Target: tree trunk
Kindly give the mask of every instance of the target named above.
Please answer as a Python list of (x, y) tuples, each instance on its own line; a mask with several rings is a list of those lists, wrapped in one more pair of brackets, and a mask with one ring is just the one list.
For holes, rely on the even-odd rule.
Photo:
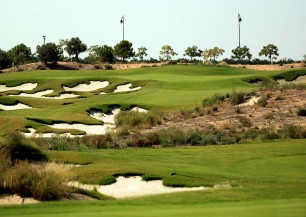
[(78, 53), (76, 53), (76, 62), (79, 62)]

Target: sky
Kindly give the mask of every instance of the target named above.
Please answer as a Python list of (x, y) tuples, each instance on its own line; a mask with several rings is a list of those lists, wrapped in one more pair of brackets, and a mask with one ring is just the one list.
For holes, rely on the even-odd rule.
[(122, 40), (122, 27), (120, 21), (123, 14), (125, 18), (125, 39), (133, 43), (134, 51), (141, 46), (147, 47), (148, 57), (158, 58), (161, 47), (168, 44), (182, 57), (186, 48), (195, 45), (203, 50), (212, 48), (216, 46), (225, 50), (225, 54), (221, 58), (230, 58), (232, 49), (238, 47), (238, 12), (242, 17), (241, 28), (241, 44), (249, 47), (254, 59), (258, 58), (258, 54), (263, 46), (271, 43), (276, 45), (279, 49), (279, 59), (286, 58), (301, 60), (306, 52), (306, 0), (0, 0), (0, 49), (7, 51), (18, 44), (23, 43), (31, 48), (32, 52), (36, 52), (36, 46), (43, 43), (42, 35), (46, 35), (46, 42), (58, 43), (60, 39), (69, 39), (73, 37), (78, 37), (89, 47), (93, 45), (105, 45), (113, 46)]

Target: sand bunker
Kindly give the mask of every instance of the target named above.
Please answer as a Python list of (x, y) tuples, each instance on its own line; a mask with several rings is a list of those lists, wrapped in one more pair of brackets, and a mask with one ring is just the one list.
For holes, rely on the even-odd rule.
[(89, 113), (90, 116), (98, 120), (100, 120), (104, 122), (105, 124), (109, 124), (114, 125), (115, 123), (115, 117), (118, 113), (119, 115), (120, 109), (115, 109), (113, 110), (112, 110), (110, 114), (105, 114), (101, 112), (93, 110), (90, 110)]
[(33, 108), (29, 106), (21, 103), (16, 104), (18, 105), (6, 105), (0, 104), (0, 109), (5, 110), (14, 110), (25, 109), (29, 109)]
[(25, 204), (35, 204), (41, 202), (32, 198), (26, 198), (24, 199), (17, 195), (9, 195), (7, 196), (0, 197), (0, 205), (8, 205)]
[(14, 90), (23, 91), (32, 90), (37, 87), (37, 83), (26, 83), (21, 85), (13, 87), (8, 87), (5, 85), (0, 85), (0, 92), (2, 92)]
[[(58, 124), (46, 125), (47, 126), (56, 129), (79, 130), (85, 132), (86, 135), (104, 135), (109, 132), (115, 129), (115, 116), (120, 113), (120, 109), (114, 109), (109, 113), (111, 114), (105, 114), (96, 110), (90, 110), (89, 113), (90, 117), (94, 118), (98, 120), (103, 121), (104, 125), (94, 125), (78, 124), (56, 123)], [(45, 133), (37, 134), (35, 129), (31, 128), (27, 129), (31, 132), (29, 133), (22, 133), (27, 137), (38, 137), (49, 138), (59, 136), (74, 138), (75, 137), (81, 137), (85, 135), (73, 135), (69, 133), (58, 134), (52, 133)], [(147, 112), (147, 110), (138, 107), (135, 107), (131, 110), (135, 111), (140, 112)]]
[(81, 188), (88, 190), (92, 190), (97, 189), (97, 191), (105, 195), (111, 196), (115, 198), (120, 198), (137, 197), (149, 195), (164, 194), (169, 193), (189, 191), (196, 191), (203, 190), (211, 188), (202, 187), (182, 188), (184, 187), (177, 188), (167, 187), (162, 184), (162, 180), (150, 181), (147, 182), (142, 180), (141, 176), (128, 177), (128, 178), (120, 176), (116, 179), (116, 183), (109, 185), (95, 185), (81, 184), (77, 182), (70, 182), (68, 185)]
[(90, 125), (80, 124), (76, 124), (58, 123), (60, 124), (46, 125), (52, 128), (59, 129), (73, 129), (83, 131), (88, 135), (103, 135), (107, 133), (108, 126), (106, 125)]
[(300, 76), (296, 79), (292, 81), (287, 81), (283, 79), (277, 80), (279, 84), (282, 84), (280, 85), (288, 83), (299, 84), (306, 84), (306, 75), (304, 76)]
[(130, 110), (141, 113), (146, 113), (149, 111), (147, 110), (142, 108), (136, 107), (135, 107)]
[(241, 106), (252, 106), (258, 103), (258, 102), (261, 97), (257, 97), (255, 96), (251, 98), (251, 99), (244, 103), (238, 105)]
[(22, 134), (26, 137), (39, 137), (44, 138), (61, 137), (70, 137), (68, 138), (82, 137), (82, 135), (73, 135), (69, 133), (55, 134), (57, 133), (37, 133), (37, 131), (33, 128), (29, 128), (27, 129), (31, 132), (27, 133), (24, 133)]
[(119, 92), (124, 92), (135, 91), (141, 89), (141, 88), (140, 86), (133, 88), (131, 88), (132, 84), (130, 82), (129, 84), (123, 85), (118, 85), (114, 91), (114, 93)]
[(38, 92), (37, 92), (33, 94), (23, 93), (22, 93), (18, 95), (11, 95), (9, 96), (14, 96), (29, 97), (33, 98), (50, 99), (65, 99), (78, 97), (80, 95), (71, 94), (65, 93), (67, 94), (62, 94), (59, 96), (54, 97), (50, 97), (44, 96), (50, 94), (54, 92), (54, 90), (50, 89), (47, 90)]
[(67, 87), (63, 86), (63, 87), (65, 90), (66, 91), (70, 91), (87, 92), (92, 91), (104, 88), (108, 86), (109, 84), (109, 82), (107, 81), (102, 81), (104, 82), (98, 81), (90, 81), (90, 84), (80, 84), (72, 88)]

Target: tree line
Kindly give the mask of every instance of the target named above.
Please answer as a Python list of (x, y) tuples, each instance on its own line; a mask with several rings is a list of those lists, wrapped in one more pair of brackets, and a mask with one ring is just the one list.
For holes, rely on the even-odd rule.
[[(170, 45), (165, 45), (161, 47), (159, 60), (152, 58), (148, 60), (144, 59), (148, 56), (146, 47), (142, 47), (137, 48), (137, 52), (134, 51), (132, 43), (126, 40), (121, 41), (113, 47), (106, 45), (95, 45), (88, 48), (86, 44), (81, 41), (78, 37), (72, 37), (74, 38), (60, 40), (58, 44), (52, 43), (47, 43), (36, 47), (36, 53), (32, 53), (30, 47), (28, 47), (22, 43), (14, 47), (7, 52), (0, 49), (0, 69), (6, 68), (12, 66), (17, 66), (27, 63), (40, 61), (46, 65), (49, 64), (54, 64), (60, 61), (80, 61), (79, 55), (87, 50), (88, 56), (81, 61), (87, 63), (106, 62), (104, 63), (125, 62), (128, 60), (142, 62), (147, 61), (152, 62), (167, 61), (171, 61), (173, 57), (178, 55)], [(235, 64), (268, 63), (272, 64), (273, 60), (276, 60), (279, 55), (277, 45), (269, 44), (260, 49), (259, 56), (264, 56), (268, 58), (270, 62), (257, 59), (252, 59), (252, 55), (249, 48), (247, 46), (237, 47), (232, 50), (232, 55), (230, 59), (223, 59), (226, 63)], [(199, 61), (200, 57), (205, 62), (210, 62), (217, 63), (219, 57), (223, 55), (225, 51), (222, 48), (216, 47), (210, 49), (202, 50), (195, 46), (191, 46), (186, 49), (184, 55), (190, 59), (183, 59), (188, 62)], [(68, 52), (69, 58), (63, 55), (64, 51)], [(286, 60), (290, 62), (291, 58)], [(306, 55), (304, 57), (306, 60)]]

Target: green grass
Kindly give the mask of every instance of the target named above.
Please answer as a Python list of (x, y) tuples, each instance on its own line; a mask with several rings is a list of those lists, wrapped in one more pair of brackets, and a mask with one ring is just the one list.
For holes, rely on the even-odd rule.
[[(102, 181), (116, 173), (134, 173), (149, 176), (161, 177), (167, 185), (179, 184), (191, 186), (214, 184), (227, 181), (234, 186), (229, 189), (219, 189), (161, 195), (132, 199), (90, 202), (47, 202), (37, 205), (6, 207), (0, 207), (0, 216), (117, 216), (234, 216), (306, 216), (306, 140), (284, 140), (272, 142), (234, 145), (228, 146), (217, 146), (151, 149), (100, 150), (75, 152), (53, 151), (48, 151), (48, 157), (56, 161), (72, 163), (92, 163), (74, 169), (77, 179), (84, 182), (95, 183)], [(170, 176), (174, 172), (185, 176)]]
[[(190, 108), (200, 105), (203, 99), (217, 93), (229, 93), (234, 89), (247, 91), (252, 90), (255, 86), (247, 82), (249, 79), (258, 77), (262, 79), (274, 76), (280, 72), (258, 71), (239, 68), (223, 67), (208, 67), (188, 65), (184, 66), (169, 66), (149, 68), (103, 71), (59, 71), (61, 70), (26, 71), (0, 74), (0, 83), (10, 86), (18, 85), (29, 82), (38, 82), (38, 88), (26, 92), (31, 93), (48, 89), (56, 90), (51, 95), (55, 96), (65, 91), (62, 86), (74, 86), (80, 83), (87, 83), (92, 80), (109, 81), (110, 85), (103, 89), (90, 92), (77, 92), (82, 98), (61, 100), (45, 99), (41, 99), (7, 96), (10, 94), (16, 94), (20, 91), (12, 91), (0, 93), (0, 101), (10, 105), (17, 100), (36, 109), (8, 111), (0, 111), (0, 135), (6, 134), (3, 129), (13, 130), (14, 129), (25, 130), (26, 125), (36, 128), (38, 132), (58, 132), (34, 121), (35, 120), (66, 122), (78, 122), (90, 124), (98, 124), (101, 122), (89, 117), (87, 111), (92, 108), (100, 109), (104, 111), (108, 110), (108, 105), (120, 105), (125, 108), (131, 105), (136, 105), (149, 109), (156, 109), (170, 112)], [(131, 83), (135, 86), (140, 85), (144, 87), (139, 91), (128, 93), (112, 93), (116, 86), (120, 84)], [(101, 90), (110, 93), (106, 95), (98, 95)]]

